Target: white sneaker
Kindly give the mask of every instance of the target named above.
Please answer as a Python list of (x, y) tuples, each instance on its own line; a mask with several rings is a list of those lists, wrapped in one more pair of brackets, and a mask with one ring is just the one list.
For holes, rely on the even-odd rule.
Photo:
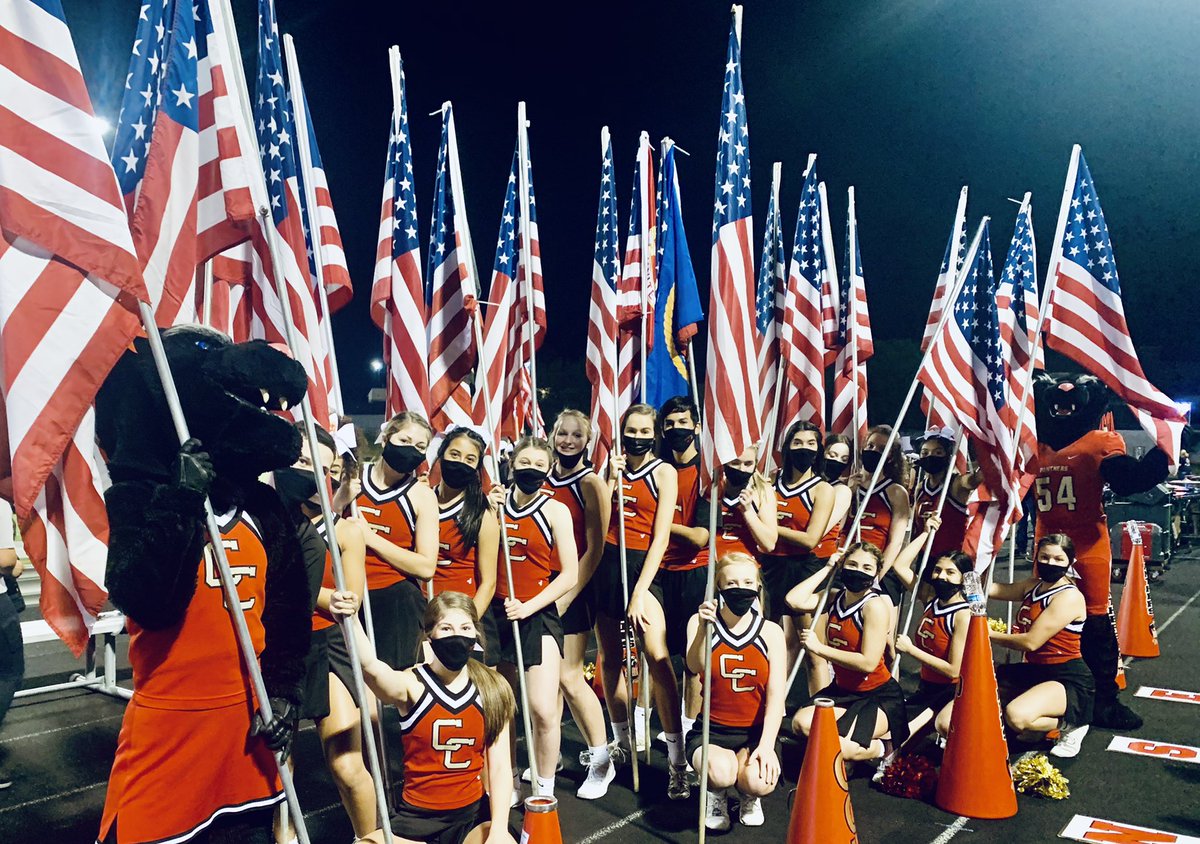
[(883, 755), (879, 761), (875, 771), (872, 776), (872, 783), (881, 783), (887, 770), (895, 760), (896, 756), (895, 752)]
[(711, 790), (707, 791), (707, 809), (705, 819), (705, 828), (712, 831), (724, 832), (731, 828), (731, 822), (728, 810), (726, 790), (722, 789), (718, 793)]
[(1079, 754), (1082, 741), (1089, 730), (1089, 726), (1085, 725), (1076, 727), (1064, 724), (1060, 729), (1060, 735), (1054, 746), (1049, 752), (1059, 758), (1074, 758)]
[[(532, 782), (531, 777), (532, 777), (530, 769), (527, 767), (521, 772), (521, 782), (530, 783)], [(564, 767), (563, 757), (560, 751), (557, 762), (555, 772), (556, 774), (562, 771)], [(581, 755), (581, 761), (583, 753), (588, 751), (584, 751)]]
[(615, 779), (616, 773), (615, 765), (611, 760), (607, 763), (602, 765), (589, 765), (586, 778), (575, 794), (579, 799), (592, 800), (605, 796), (611, 782)]
[(629, 746), (618, 741), (614, 740), (608, 744), (608, 748), (611, 762), (616, 765), (624, 765), (629, 763), (631, 754)]
[(740, 797), (739, 818), (739, 824), (754, 827), (762, 826), (765, 822), (765, 816), (761, 804), (760, 798), (744, 795)]

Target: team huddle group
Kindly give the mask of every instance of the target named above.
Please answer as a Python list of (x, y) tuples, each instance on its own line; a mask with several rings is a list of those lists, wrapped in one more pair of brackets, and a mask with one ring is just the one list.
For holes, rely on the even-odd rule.
[[(315, 719), (332, 775), (359, 840), (381, 841), (374, 786), (362, 756), (359, 707), (339, 620), (351, 618), (369, 692), (399, 713), (398, 739), (384, 738), (385, 751), (403, 756), (403, 787), (391, 825), (406, 841), (507, 840), (508, 809), (518, 802), (522, 781), (515, 764), (517, 665), (524, 663), (533, 745), (532, 793), (554, 793), (564, 701), (588, 747), (579, 755), (587, 773), (575, 796), (592, 801), (605, 796), (619, 767), (646, 741), (624, 678), (626, 624), (635, 636), (669, 758), (668, 799), (688, 799), (702, 759), (700, 713), (704, 694), (711, 698), (706, 825), (715, 831), (765, 822), (760, 798), (775, 790), (781, 774), (775, 741), (784, 722), (789, 673), (803, 648), (809, 698), (832, 698), (846, 759), (885, 767), (906, 737), (930, 724), (946, 735), (971, 611), (962, 583), (974, 561), (960, 551), (975, 473), (953, 471), (949, 432), (932, 432), (920, 441), (916, 473), (884, 426), (871, 428), (860, 446), (861, 468), (851, 471), (851, 443), (802, 421), (791, 425), (780, 443), (780, 470), (768, 479), (753, 448), (723, 466), (715, 504), (700, 485), (698, 410), (688, 398), (674, 397), (660, 409), (634, 404), (620, 419), (620, 444), (600, 473), (586, 459), (592, 429), (586, 415), (567, 409), (555, 419), (549, 439), (525, 437), (514, 444), (498, 484), (485, 493), (485, 440), (470, 428), (454, 429), (440, 439), (435, 460), (425, 462), (436, 433), (422, 416), (405, 411), (384, 424), (381, 459), (358, 467), (320, 430), (320, 460), (335, 485), (334, 508), (347, 590), (336, 592), (323, 543), (312, 555), (325, 569), (314, 617), (304, 716)], [(1010, 727), (1024, 732), (1058, 732), (1055, 755), (1074, 756), (1089, 722), (1094, 686), (1079, 651), (1086, 604), (1073, 579), (1074, 547), (1068, 535), (1047, 532), (1036, 542), (1036, 575), (1017, 583), (992, 583), (989, 596), (1019, 605), (1012, 632), (992, 632), (994, 644), (1023, 653), (1023, 662), (999, 667)], [(294, 469), (276, 473), (276, 489), (320, 530), (321, 516), (307, 448)], [(912, 638), (897, 630), (902, 595), (913, 588), (926, 606)], [(920, 663), (919, 686), (907, 694), (892, 673), (899, 653)], [(585, 652), (595, 632), (605, 707), (585, 677)], [(705, 601), (712, 506), (717, 506), (715, 600)], [(863, 511), (857, 537), (839, 554), (840, 534), (860, 503)], [(794, 733), (807, 734), (814, 710), (808, 704), (789, 719)], [(705, 635), (712, 635), (711, 686), (703, 687)], [(512, 583), (505, 574), (502, 535), (507, 542)], [(369, 622), (358, 622), (365, 589)], [(880, 462), (881, 481), (867, 489)]]

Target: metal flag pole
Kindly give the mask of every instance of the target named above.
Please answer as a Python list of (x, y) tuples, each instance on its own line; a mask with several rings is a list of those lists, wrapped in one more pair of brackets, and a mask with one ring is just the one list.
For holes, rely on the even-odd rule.
[(533, 261), (530, 186), (530, 170), (528, 128), (530, 123), (526, 117), (526, 102), (521, 100), (518, 104), (518, 161), (519, 165), (518, 188), (522, 230), (521, 243), (525, 272), (522, 286), (526, 305), (526, 326), (525, 333), (528, 350), (529, 375), (531, 384), (531, 401), (533, 405), (532, 429), (538, 431), (537, 420), (540, 416), (536, 359), (535, 326), (535, 312), (533, 292)]
[(326, 348), (329, 364), (333, 395), (333, 407), (339, 415), (344, 414), (339, 372), (332, 331), (331, 319), (320, 246), (320, 225), (317, 216), (317, 205), (315, 185), (310, 177), (313, 173), (312, 154), (309, 142), (307, 105), (305, 101), (293, 39), (290, 34), (283, 34), (283, 45), (287, 66), (288, 87), (297, 131), (296, 145), (299, 155), (302, 172), (301, 184), (305, 193), (301, 214), (306, 218), (311, 247), (314, 253), (313, 264), (321, 317), (318, 321)]
[[(848, 287), (847, 318), (847, 342), (851, 345), (852, 377), (852, 433), (851, 440), (853, 447), (852, 461), (855, 472), (861, 466), (861, 431), (858, 344), (856, 274), (858, 270), (857, 247), (857, 230), (854, 186), (848, 186), (848, 224), (847, 237), (848, 265), (847, 270), (850, 283)], [(857, 541), (858, 537), (856, 533), (860, 529), (857, 523), (850, 535)]]
[[(206, 525), (227, 608), (245, 667), (256, 699), (256, 708), (264, 723), (271, 723), (274, 719), (269, 697), (261, 672), (257, 654), (247, 626), (239, 594), (227, 558), (220, 528), (210, 498), (205, 495)], [(139, 314), (148, 339), (157, 373), (163, 388), (168, 409), (180, 444), (191, 438), (153, 313), (148, 303), (139, 301)], [(273, 755), (289, 808), (295, 819), (296, 834), (301, 844), (309, 844), (309, 839), (290, 769), (278, 750)]]
[[(916, 594), (931, 558), (933, 536), (927, 538), (922, 553), (920, 564), (914, 571), (914, 580), (908, 598), (908, 607), (903, 626), (899, 628), (899, 633), (907, 634), (911, 624), (916, 602)], [(944, 480), (938, 496), (934, 514), (940, 517), (951, 485), (953, 468), (956, 458), (965, 439), (965, 431), (960, 431), (954, 442)], [(893, 676), (897, 675), (902, 654), (897, 650), (891, 669)], [(914, 520), (910, 519), (910, 530)], [(902, 603), (906, 596), (902, 595)]]
[[(943, 308), (933, 337), (922, 358), (884, 447), (881, 453), (888, 454), (898, 441), (900, 426), (914, 399), (919, 382), (919, 374), (925, 367), (938, 340), (944, 329), (953, 307)], [(838, 551), (843, 553), (852, 536), (859, 531), (865, 512), (867, 503), (878, 485), (886, 461), (882, 459), (873, 472), (866, 491), (858, 505), (849, 530), (844, 533), (845, 543)], [(972, 263), (980, 242), (982, 233), (990, 218), (985, 216), (981, 221), (968, 251), (968, 260), (964, 261), (963, 268), (956, 276), (947, 302), (955, 302), (966, 279), (967, 269)], [(824, 592), (808, 629), (814, 631), (830, 594), (828, 587)], [(805, 648), (800, 648), (788, 684), (789, 691), (799, 671), (799, 667), (805, 655)], [(835, 574), (844, 561), (839, 559)]]
[[(633, 688), (633, 651), (635, 639), (631, 623), (627, 614), (621, 622), (623, 632), (622, 639), (627, 697), (627, 720), (630, 730), (630, 753), (634, 793), (639, 791), (640, 785), (636, 739), (636, 699)], [(623, 607), (628, 608), (630, 595), (627, 566), (628, 562), (625, 535), (624, 488), (624, 472), (617, 475), (615, 493), (617, 497), (618, 527), (618, 548), (623, 600)], [(619, 456), (621, 452), (619, 430), (620, 420), (616, 413), (616, 392), (614, 389), (614, 420), (613, 453)]]
[[(711, 721), (712, 655), (713, 648), (712, 627), (708, 622), (701, 621), (697, 632), (705, 637), (703, 673), (702, 722), (701, 764), (699, 774), (699, 834), (700, 844), (704, 842), (706, 834), (707, 789), (709, 780), (708, 761)], [(714, 465), (713, 478), (710, 489), (709, 528), (709, 555), (706, 578), (705, 602), (712, 601), (715, 594), (716, 538), (718, 515), (720, 507), (719, 486)]]
[(212, 259), (210, 258), (203, 263), (203, 295), (201, 321), (204, 326), (213, 328), (212, 319), (212, 301), (214, 286), (214, 277), (213, 272)]
[[(781, 401), (784, 366), (782, 359), (777, 359), (775, 382), (771, 407), (768, 413), (768, 423), (764, 431), (762, 448), (759, 456), (760, 464), (765, 471), (769, 471), (773, 461), (774, 449), (776, 445), (776, 430)], [(782, 214), (779, 199), (782, 163), (774, 161), (771, 189), (772, 204), (776, 210), (776, 228), (781, 231), (782, 227)], [(776, 333), (775, 342), (777, 348), (782, 348), (779, 339), (779, 325), (777, 319), (775, 329)], [(775, 267), (771, 266), (772, 283), (778, 283), (775, 277)], [(772, 264), (776, 256), (772, 248), (770, 258)], [(779, 302), (779, 291), (775, 289), (775, 302)], [(816, 156), (810, 155), (809, 167)]]
[(648, 132), (644, 131), (640, 134), (637, 164), (639, 194), (641, 201), (639, 208), (641, 252), (639, 268), (641, 278), (639, 287), (640, 307), (640, 356), (639, 379), (639, 401), (645, 404), (647, 395), (647, 367), (648, 349), (647, 316), (648, 292), (651, 282), (649, 267), (652, 256), (656, 255), (655, 249), (651, 244), (647, 210), (651, 207), (646, 188), (648, 181), (643, 170), (642, 150), (646, 149), (646, 160), (650, 159)]

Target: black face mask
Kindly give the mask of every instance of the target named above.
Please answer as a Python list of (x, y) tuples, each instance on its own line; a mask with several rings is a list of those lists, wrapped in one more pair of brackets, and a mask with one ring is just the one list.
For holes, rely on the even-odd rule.
[(456, 489), (463, 489), (471, 485), (471, 483), (479, 477), (478, 469), (462, 461), (443, 459), (441, 463), (441, 478), (448, 487)]
[(548, 476), (548, 472), (532, 468), (521, 468), (513, 471), (512, 475), (515, 485), (525, 494), (532, 494), (538, 491), (543, 486)]
[(466, 665), (477, 642), (477, 637), (461, 635), (452, 635), (428, 640), (434, 655), (448, 671), (456, 672), (460, 670)]
[(927, 455), (919, 458), (917, 462), (918, 467), (927, 474), (935, 475), (939, 475), (945, 472), (949, 466), (949, 457), (946, 455)]
[(865, 591), (870, 588), (874, 581), (874, 576), (858, 570), (842, 570), (841, 579), (843, 585), (848, 591), (856, 593)]
[(1038, 576), (1044, 583), (1054, 583), (1061, 579), (1067, 574), (1068, 566), (1047, 564), (1047, 563), (1038, 562), (1037, 566)]
[(720, 595), (726, 607), (736, 616), (741, 617), (751, 610), (753, 603), (759, 596), (758, 590), (742, 587), (733, 587), (720, 590)]
[(817, 458), (817, 450), (812, 448), (802, 447), (789, 449), (789, 456), (792, 469), (802, 473), (809, 471), (815, 463)]
[(675, 453), (681, 453), (687, 451), (695, 439), (695, 433), (693, 429), (678, 427), (664, 431), (663, 435), (663, 439), (670, 449)]
[(956, 595), (962, 588), (962, 584), (956, 584), (945, 580), (937, 579), (931, 582), (933, 590), (937, 599), (943, 602), (947, 601)]
[(863, 468), (869, 472), (874, 472), (881, 462), (882, 458), (882, 453), (877, 451), (864, 451), (861, 452), (860, 458)]
[(731, 489), (739, 490), (745, 487), (752, 477), (752, 473), (726, 465), (723, 470), (724, 476), (727, 486)]
[(631, 455), (639, 456), (647, 454), (654, 449), (654, 439), (651, 437), (635, 437), (627, 435), (622, 435), (622, 447), (625, 452)]
[(292, 468), (287, 468), (274, 471), (275, 488), (285, 508), (292, 512), (297, 511), (304, 504), (317, 494), (317, 486), (311, 470)]
[(582, 460), (584, 456), (584, 451), (582, 450), (574, 454), (568, 455), (561, 452), (556, 449), (554, 453), (558, 463), (563, 469), (570, 470), (574, 469)]
[(425, 459), (425, 451), (412, 445), (396, 445), (388, 441), (384, 446), (382, 452), (382, 458), (386, 465), (394, 471), (402, 475), (406, 475), (415, 471)]
[(843, 461), (826, 458), (825, 461), (822, 474), (827, 481), (833, 482), (839, 479), (845, 471), (849, 461)]

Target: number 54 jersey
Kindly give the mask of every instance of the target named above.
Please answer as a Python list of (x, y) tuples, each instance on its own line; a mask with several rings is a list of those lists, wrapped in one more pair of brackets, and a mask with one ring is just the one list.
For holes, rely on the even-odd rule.
[(451, 691), (426, 664), (417, 664), (412, 670), (425, 689), (407, 715), (401, 718), (404, 770), (403, 800), (413, 807), (437, 811), (459, 809), (477, 802), (483, 796), (482, 775), (485, 746), (485, 728), (482, 704), (477, 687), (470, 681), (460, 691)]

